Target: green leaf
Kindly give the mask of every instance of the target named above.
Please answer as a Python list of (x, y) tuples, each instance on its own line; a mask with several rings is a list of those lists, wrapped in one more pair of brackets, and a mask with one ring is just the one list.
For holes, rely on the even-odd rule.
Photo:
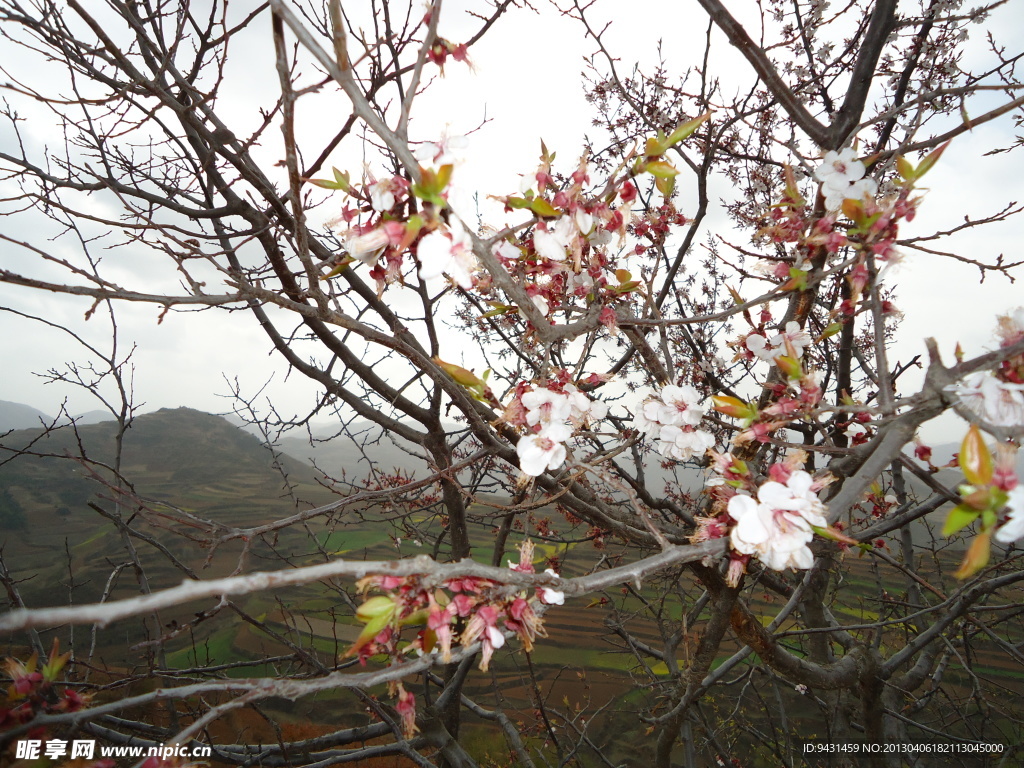
[(634, 281), (625, 282), (613, 287), (613, 290), (620, 294), (623, 294), (631, 292), (637, 289), (640, 285), (640, 281)]
[(857, 546), (861, 543), (830, 526), (822, 527), (811, 525), (813, 532), (822, 538), (842, 543), (853, 546)]
[(950, 139), (938, 147), (922, 160), (918, 166), (915, 173), (915, 180), (924, 176), (937, 162), (952, 140)]
[(359, 621), (365, 623), (373, 622), (382, 617), (389, 621), (395, 613), (396, 608), (394, 600), (390, 596), (379, 595), (366, 600), (357, 610), (356, 616)]
[(735, 397), (724, 395), (711, 396), (715, 410), (725, 415), (735, 418), (746, 420), (752, 420), (757, 414), (757, 407), (749, 403), (745, 402)]
[(376, 596), (367, 600), (357, 609), (356, 618), (366, 625), (354, 643), (345, 654), (346, 657), (356, 654), (361, 648), (368, 644), (384, 629), (392, 622), (397, 608), (392, 598), (387, 596)]
[(483, 383), (475, 373), (455, 364), (446, 362), (435, 356), (433, 360), (454, 380), (461, 385), (467, 387), (480, 387)]
[[(806, 201), (800, 192), (798, 186), (792, 167), (787, 164), (784, 167), (785, 192), (789, 202), (785, 204), (786, 208), (790, 205), (804, 206)], [(783, 206), (780, 203), (778, 207)]]
[(793, 287), (801, 291), (807, 290), (807, 280), (808, 272), (795, 267), (791, 267), (788, 272)]
[(914, 167), (905, 157), (898, 155), (896, 159), (896, 167), (899, 174), (905, 181), (914, 181), (918, 177)]
[(336, 168), (332, 168), (334, 180), (310, 179), (306, 179), (307, 182), (314, 185), (325, 189), (334, 190), (340, 190), (346, 193), (350, 188), (350, 174), (347, 172), (342, 172)]
[(655, 179), (655, 185), (659, 192), (663, 195), (666, 200), (671, 197), (675, 187), (675, 181), (674, 177), (664, 178), (659, 177)]
[(320, 276), (320, 280), (327, 280), (338, 275), (343, 271), (356, 260), (347, 254), (326, 274)]
[(512, 312), (517, 311), (517, 307), (513, 306), (499, 304), (492, 309), (482, 314), (481, 317), (484, 318), (499, 316)]
[(825, 328), (821, 334), (820, 339), (828, 338), (837, 334), (842, 330), (844, 324), (836, 322), (838, 323), (832, 323)]
[(681, 124), (668, 136), (665, 146), (666, 149), (684, 140), (694, 133), (700, 125), (707, 121), (711, 117), (711, 112), (709, 111), (702, 115)]
[(551, 218), (560, 216), (560, 212), (551, 205), (546, 199), (538, 197), (533, 199), (529, 204), (530, 209), (538, 216), (545, 218)]
[(666, 147), (656, 137), (649, 137), (646, 142), (645, 147), (645, 157), (659, 157), (665, 151)]
[(976, 536), (967, 551), (959, 569), (953, 575), (958, 579), (963, 580), (969, 578), (984, 568), (988, 564), (991, 554), (991, 531), (983, 531)]
[(346, 191), (348, 186), (343, 186), (333, 181), (318, 179), (306, 179), (307, 183), (311, 184), (318, 187), (330, 190), (341, 190)]
[(959, 457), (959, 463), (965, 477), (970, 484), (977, 486), (987, 485), (991, 482), (994, 471), (994, 466), (992, 456), (977, 425), (971, 425), (963, 441)]
[(656, 160), (646, 163), (646, 171), (659, 179), (672, 179), (680, 173), (670, 162), (662, 160)]
[(411, 190), (415, 197), (431, 203), (443, 208), (446, 204), (442, 194), (447, 187), (454, 167), (448, 163), (436, 171), (429, 169), (421, 169), (421, 178), (419, 183), (412, 185)]
[(420, 624), (426, 624), (429, 614), (429, 609), (424, 608), (414, 612), (403, 618), (399, 619), (397, 623), (401, 627)]
[(959, 505), (950, 511), (944, 523), (942, 530), (942, 535), (948, 537), (956, 533), (970, 525), (977, 519), (979, 512), (964, 505)]
[(859, 226), (864, 226), (866, 215), (862, 201), (852, 198), (848, 198), (843, 200), (841, 207), (843, 214), (852, 221)]
[(801, 363), (797, 358), (787, 355), (779, 355), (774, 358), (775, 365), (791, 380), (797, 380), (803, 378), (803, 373)]

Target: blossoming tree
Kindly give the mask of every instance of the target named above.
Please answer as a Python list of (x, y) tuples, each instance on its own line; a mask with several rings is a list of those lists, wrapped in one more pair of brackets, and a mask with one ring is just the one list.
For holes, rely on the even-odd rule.
[[(316, 413), (334, 413), (344, 432), (357, 420), (410, 447), (427, 471), (350, 473), (336, 501), (244, 527), (161, 509), (214, 551), (244, 542), (231, 576), (206, 579), (153, 533), (152, 502), (133, 498), (138, 515), (114, 515), (139, 576), (138, 587), (85, 606), (25, 607), (8, 566), (1, 573), (12, 602), (0, 628), (40, 647), (42, 633), (74, 644), (69, 626), (121, 622), (192, 607), (151, 643), (172, 653), (201, 621), (233, 615), (273, 641), (274, 657), (179, 670), (150, 657), (161, 686), (109, 693), (90, 685), (82, 648), (68, 665), (55, 646), (44, 674), (32, 662), (10, 661), (5, 744), (43, 730), (56, 738), (74, 729), (114, 743), (207, 742), (225, 764), (322, 765), (396, 755), (418, 765), (476, 766), (482, 758), (463, 739), (467, 722), (489, 723), (503, 746), (489, 756), (495, 764), (616, 764), (603, 701), (552, 703), (551, 681), (530, 662), (559, 615), (602, 615), (601, 632), (629, 662), (618, 686), (642, 692), (614, 717), (657, 766), (796, 761), (798, 738), (897, 743), (952, 738), (958, 743), (1021, 743), (1022, 721), (969, 663), (979, 634), (1011, 663), (1020, 664), (1019, 567), (1013, 544), (1024, 536), (1024, 503), (1014, 456), (1024, 425), (1024, 314), (1010, 306), (979, 321), (998, 325), (998, 347), (973, 358), (929, 344), (924, 376), (911, 386), (888, 350), (900, 322), (889, 265), (944, 233), (905, 234), (926, 198), (920, 182), (969, 130), (1021, 109), (1015, 54), (994, 41), (983, 66), (960, 69), (968, 30), (993, 10), (953, 0), (759, 3), (761, 40), (719, 0), (698, 0), (709, 24), (702, 66), (676, 81), (667, 71), (624, 73), (587, 3), (561, 4), (596, 49), (587, 92), (609, 141), (568, 161), (545, 146), (517, 189), (466, 189), (460, 137), (416, 134), (417, 97), (444, 68), (469, 66), (477, 43), (500, 32), (509, 0), (472, 11), (479, 30), (462, 42), (442, 38), (443, 4), (328, 3), (326, 9), (274, 0), (245, 15), (225, 4), (113, 3), (101, 13), (74, 1), (31, 11), (0, 1), (0, 22), (8, 36), (72, 75), (73, 93), (22, 76), (8, 84), (4, 113), (19, 141), (2, 153), (9, 212), (38, 211), (76, 234), (88, 255), (94, 226), (113, 231), (104, 263), (9, 235), (0, 278), (8, 287), (177, 308), (244, 309), (289, 369), (319, 387)], [(218, 723), (239, 709), (348, 690), (369, 710), (372, 722), (297, 739), (229, 737)], [(254, 132), (244, 133), (218, 105), (231, 86), (229, 46), (255, 38), (275, 57), (279, 81)], [(432, 554), (385, 560), (342, 559), (311, 543), (299, 556), (278, 551), (278, 537), (353, 524), (387, 526)], [(342, 654), (328, 652), (297, 624), (281, 629), (246, 607), (247, 596), (313, 584), (335, 599), (329, 609), (297, 605), (306, 618), (359, 627)], [(916, 430), (949, 410), (963, 418), (958, 469), (939, 474)], [(68, 137), (59, 153), (26, 142), (15, 103), (24, 97), (46, 104)], [(310, 98), (330, 98), (344, 114), (321, 145), (303, 145), (299, 107)], [(523, 668), (525, 701), (506, 701), (497, 682), (483, 702), (475, 675), (507, 662)], [(727, 43), (750, 65), (737, 84), (718, 80), (706, 63)], [(166, 270), (129, 283), (115, 261), (159, 254)], [(367, 147), (364, 166), (332, 169), (332, 154), (350, 143)], [(723, 180), (738, 192), (721, 203), (731, 222), (724, 232), (707, 230)], [(858, 611), (841, 588), (860, 569), (873, 584)], [(150, 583), (150, 557), (169, 559), (184, 583)], [(938, 543), (921, 544), (927, 516), (945, 506)], [(1013, 264), (951, 254), (1001, 278)], [(277, 569), (254, 569), (248, 555), (259, 550), (280, 556)], [(261, 162), (272, 128), (282, 130), (278, 156)], [(948, 536), (967, 545), (952, 558), (938, 549)], [(1012, 206), (963, 228), (1012, 218)], [(322, 228), (311, 213), (326, 206), (334, 213)], [(474, 192), (492, 196), (486, 222)], [(892, 754), (872, 754), (873, 765), (899, 764)]]

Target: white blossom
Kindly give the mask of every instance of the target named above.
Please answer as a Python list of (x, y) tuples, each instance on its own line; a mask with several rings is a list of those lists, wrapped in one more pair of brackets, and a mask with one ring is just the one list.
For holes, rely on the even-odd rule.
[(391, 210), (394, 206), (396, 201), (393, 189), (393, 183), (390, 179), (385, 181), (376, 182), (369, 187), (372, 208), (376, 211), (381, 212), (385, 212)]
[(558, 392), (542, 387), (537, 387), (522, 395), (521, 401), (527, 412), (526, 421), (531, 426), (539, 424), (544, 425), (567, 422), (570, 418), (572, 413), (572, 407), (569, 397), (563, 393)]
[(442, 274), (446, 273), (462, 288), (472, 288), (472, 273), (477, 267), (476, 259), (472, 251), (472, 243), (469, 235), (458, 218), (452, 216), (449, 223), (449, 231), (436, 230), (428, 234), (421, 239), (417, 248), (417, 254), (420, 264), (420, 277), (433, 291), (440, 287), (437, 283)]
[(533, 238), (534, 248), (539, 256), (552, 261), (564, 261), (566, 257), (566, 249), (570, 244), (575, 235), (575, 223), (569, 216), (562, 216), (550, 228), (546, 222), (540, 222), (534, 231)]
[(1018, 486), (1009, 492), (1006, 505), (1008, 509), (1008, 520), (995, 532), (994, 539), (1001, 543), (1011, 543), (1024, 536), (1024, 486)]
[[(565, 600), (564, 593), (550, 588), (541, 588), (540, 601), (547, 605), (563, 605)], [(549, 568), (544, 571), (544, 573), (557, 578), (558, 574), (554, 570)]]
[(854, 149), (847, 147), (837, 152), (830, 150), (824, 156), (821, 164), (814, 172), (814, 177), (823, 184), (841, 186), (860, 179), (864, 176), (866, 169), (863, 163), (858, 158)]
[(500, 649), (505, 644), (505, 636), (494, 626), (488, 626), (484, 628), (484, 633), (488, 641), (493, 649)]
[(358, 234), (351, 229), (342, 237), (342, 244), (345, 251), (353, 258), (367, 265), (374, 265), (387, 246), (390, 240), (388, 235), (381, 229), (376, 229), (364, 234)]
[(538, 433), (526, 435), (519, 440), (516, 449), (520, 462), (520, 468), (524, 474), (535, 477), (550, 469), (556, 469), (561, 466), (567, 456), (567, 452), (563, 442), (571, 436), (571, 427), (565, 424), (552, 424), (544, 428)]
[(443, 135), (439, 142), (425, 142), (417, 147), (414, 153), (416, 160), (422, 165), (431, 165), (437, 168), (447, 165), (459, 165), (464, 158), (464, 151), (468, 146), (468, 140), (463, 136), (453, 136)]
[(702, 456), (706, 450), (713, 447), (715, 443), (714, 437), (710, 433), (700, 430), (687, 430), (675, 425), (666, 425), (660, 430), (658, 449), (662, 455), (680, 461), (684, 461), (696, 456)]
[(783, 331), (773, 336), (770, 340), (760, 334), (750, 334), (746, 337), (745, 344), (748, 350), (761, 360), (770, 361), (781, 355), (788, 354), (785, 341), (788, 340), (798, 358), (802, 358), (804, 349), (809, 346), (813, 340), (809, 333), (802, 329), (796, 321), (789, 321)]
[(580, 234), (586, 236), (590, 233), (594, 226), (594, 221), (593, 216), (582, 208), (577, 208), (574, 214), (574, 222)]
[(695, 388), (687, 385), (682, 386), (668, 385), (662, 389), (661, 398), (664, 404), (660, 409), (659, 420), (663, 425), (680, 425), (697, 426), (703, 418), (707, 409)]
[(745, 495), (734, 496), (728, 503), (728, 513), (737, 523), (730, 535), (731, 546), (738, 552), (755, 556), (767, 567), (777, 571), (787, 568), (806, 569), (813, 565), (813, 555), (808, 546), (813, 536), (812, 526), (825, 527), (824, 507), (812, 490), (813, 480), (808, 473), (795, 470), (785, 484), (773, 481), (766, 482), (758, 489), (757, 500)]
[(710, 433), (697, 429), (708, 409), (697, 390), (690, 386), (666, 385), (659, 393), (648, 395), (636, 412), (634, 424), (639, 431), (657, 440), (658, 451), (663, 455), (674, 460), (683, 461), (702, 454), (716, 442)]
[(822, 164), (814, 172), (815, 178), (822, 183), (822, 190), (825, 196), (826, 207), (831, 211), (839, 209), (845, 199), (861, 199), (866, 196), (874, 196), (877, 192), (877, 184), (872, 178), (863, 178), (866, 170), (864, 163), (857, 159), (856, 152), (851, 148), (845, 148), (838, 152), (830, 151), (825, 154)]
[(521, 256), (521, 252), (518, 247), (508, 241), (503, 239), (494, 244), (491, 250), (493, 255), (497, 257), (509, 260), (517, 259)]
[(952, 385), (948, 389), (956, 393), (963, 404), (983, 419), (994, 426), (1003, 427), (1017, 427), (1024, 426), (1024, 385), (1005, 382), (986, 372), (977, 372), (966, 377), (961, 385)]

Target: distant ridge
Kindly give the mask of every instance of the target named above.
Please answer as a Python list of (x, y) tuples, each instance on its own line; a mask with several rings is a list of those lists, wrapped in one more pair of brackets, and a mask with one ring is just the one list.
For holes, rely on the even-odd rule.
[[(161, 410), (136, 417), (125, 434), (122, 473), (133, 484), (138, 494), (211, 514), (219, 511), (242, 515), (247, 508), (288, 506), (281, 470), (294, 482), (312, 490), (321, 503), (328, 492), (319, 485), (319, 474), (306, 464), (279, 452), (276, 457), (257, 439), (218, 417), (187, 408)], [(46, 434), (37, 420), (35, 428), (13, 431), (0, 440), (0, 530), (20, 530), (56, 515), (64, 517), (81, 512), (89, 513), (88, 504), (98, 496), (112, 496), (98, 478), (111, 476), (104, 467), (113, 463), (116, 421), (60, 427)], [(78, 462), (79, 441), (91, 463)], [(18, 450), (30, 445), (33, 455), (16, 455)]]
[(52, 422), (52, 418), (41, 411), (24, 404), (8, 401), (0, 401), (0, 434), (11, 430), (32, 429)]

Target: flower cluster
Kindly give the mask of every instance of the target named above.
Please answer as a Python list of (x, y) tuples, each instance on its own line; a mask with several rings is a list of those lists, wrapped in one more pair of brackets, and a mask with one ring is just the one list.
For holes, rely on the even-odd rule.
[[(640, 284), (627, 270), (620, 267), (609, 249), (613, 241), (623, 248), (632, 218), (631, 209), (637, 190), (626, 181), (617, 190), (611, 186), (606, 194), (596, 197), (589, 193), (589, 165), (585, 157), (569, 178), (569, 184), (558, 185), (552, 176), (551, 161), (554, 157), (545, 151), (536, 173), (524, 177), (520, 195), (500, 197), (508, 213), (525, 208), (538, 218), (531, 231), (517, 239), (510, 236), (494, 245), (494, 254), (529, 296), (548, 322), (553, 323), (558, 314), (572, 315), (575, 311), (597, 305), (602, 307), (600, 322), (617, 332), (615, 305), (629, 301), (640, 289)], [(516, 308), (502, 304), (495, 294), (490, 314), (507, 314), (509, 322), (515, 317)]]
[[(87, 696), (67, 687), (61, 694), (54, 689), (57, 678), (71, 656), (70, 652), (59, 654), (59, 641), (55, 638), (48, 659), (40, 665), (38, 654), (34, 654), (24, 663), (12, 657), (3, 662), (3, 674), (12, 681), (6, 692), (6, 700), (0, 708), (0, 732), (32, 721), (41, 714), (56, 714), (64, 712), (76, 712), (88, 704)], [(100, 762), (92, 762), (91, 766), (98, 768)]]
[[(424, 654), (437, 653), (445, 663), (451, 660), (453, 643), (468, 646), (478, 641), (481, 645), (480, 669), (486, 672), (495, 650), (505, 646), (505, 632), (514, 633), (529, 652), (536, 638), (547, 636), (537, 606), (564, 605), (565, 594), (550, 587), (536, 587), (532, 596), (523, 590), (517, 590), (491, 580), (471, 577), (446, 580), (442, 589), (430, 589), (420, 576), (402, 577), (372, 575), (358, 582), (361, 589), (375, 588), (386, 593), (366, 599), (355, 614), (365, 627), (346, 655), (357, 655), (362, 665), (374, 655), (383, 654), (393, 661), (412, 653)], [(415, 730), (415, 699), (399, 683), (393, 688), (407, 736)], [(518, 563), (509, 562), (509, 567), (516, 572), (534, 574), (534, 545), (528, 539), (520, 545)], [(418, 627), (415, 637), (403, 646), (399, 645), (403, 628)], [(555, 579), (559, 576), (554, 570), (548, 569), (543, 573)]]
[(566, 459), (567, 452), (564, 444), (579, 426), (605, 418), (608, 406), (598, 400), (592, 400), (568, 379), (568, 373), (563, 369), (555, 373), (545, 387), (523, 381), (517, 388), (515, 396), (505, 412), (505, 420), (514, 426), (522, 427), (528, 432), (519, 441), (516, 447), (521, 469), (525, 475), (535, 477), (550, 469), (558, 469)]
[(697, 429), (709, 408), (695, 388), (691, 386), (666, 385), (659, 393), (651, 395), (642, 403), (635, 416), (635, 425), (638, 430), (658, 441), (657, 450), (667, 458), (683, 461), (703, 454), (716, 443), (714, 437), (708, 432)]
[(813, 556), (808, 546), (814, 534), (814, 528), (827, 528), (827, 522), (824, 517), (825, 508), (816, 495), (817, 486), (813, 478), (804, 470), (789, 471), (776, 464), (773, 473), (780, 480), (770, 480), (757, 488), (757, 498), (742, 494), (733, 495), (728, 504), (728, 515), (737, 522), (730, 535), (731, 546), (736, 552), (757, 557), (766, 567), (776, 570), (809, 568), (813, 563)]
[(873, 179), (864, 177), (866, 169), (864, 163), (857, 159), (856, 151), (851, 148), (845, 148), (838, 152), (832, 151), (826, 152), (822, 164), (814, 171), (814, 177), (821, 183), (827, 209), (833, 211), (840, 208), (844, 200), (849, 199), (860, 200), (867, 196), (872, 198), (877, 192), (877, 184)]
[[(973, 423), (968, 429), (955, 460), (964, 475), (965, 483), (958, 488), (962, 502), (948, 513), (942, 531), (944, 536), (950, 536), (976, 523), (980, 524), (959, 568), (955, 575), (962, 579), (969, 578), (987, 566), (991, 556), (991, 541), (1009, 544), (1024, 536), (1024, 491), (1020, 486), (1016, 470), (1018, 446), (1008, 441), (997, 444), (994, 457), (977, 425)], [(1000, 525), (1000, 519), (1005, 511), (1005, 520)]]
[[(974, 373), (965, 378), (962, 384), (950, 387), (964, 405), (990, 424), (997, 427), (1014, 428), (1024, 427), (1024, 355), (1016, 355), (1004, 361), (996, 371)], [(1024, 307), (1009, 315), (999, 318), (1000, 347), (1004, 348), (1015, 344), (1024, 339)]]
[(802, 357), (805, 348), (811, 345), (813, 338), (794, 321), (789, 321), (784, 330), (769, 339), (764, 335), (756, 333), (748, 334), (744, 342), (746, 349), (753, 355), (762, 360), (771, 361), (781, 355), (792, 354), (798, 358)]
[[(343, 191), (356, 206), (345, 205), (340, 216), (326, 223), (340, 237), (344, 252), (325, 278), (332, 277), (350, 264), (357, 261), (367, 265), (380, 293), (390, 284), (404, 281), (411, 261), (405, 255), (413, 256), (420, 280), (432, 293), (443, 287), (442, 275), (447, 274), (452, 281), (464, 289), (472, 287), (477, 264), (469, 232), (452, 207), (453, 190), (450, 182), (455, 167), (460, 161), (460, 151), (465, 145), (465, 138), (444, 136), (438, 143), (423, 143), (417, 148), (416, 157), (421, 164), (421, 181), (413, 185), (398, 175), (378, 181), (370, 175), (362, 184), (352, 184), (347, 175), (335, 170), (335, 180), (311, 180), (318, 186)], [(421, 201), (420, 212), (405, 219), (403, 212), (412, 208), (412, 197)], [(439, 216), (442, 209), (449, 209), (447, 217)]]

